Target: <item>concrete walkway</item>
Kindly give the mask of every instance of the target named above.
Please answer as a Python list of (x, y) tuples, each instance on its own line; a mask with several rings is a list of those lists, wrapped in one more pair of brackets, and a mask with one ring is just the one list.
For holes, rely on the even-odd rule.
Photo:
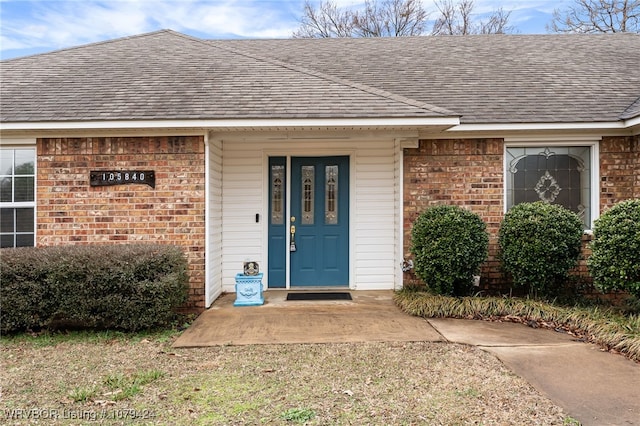
[(569, 335), (544, 329), (534, 329), (521, 324), (451, 319), (430, 319), (429, 323), (449, 341), (477, 346), (495, 355), (516, 374), (522, 377), (583, 425), (640, 425), (640, 365), (621, 356), (602, 351), (597, 346), (576, 341)]
[(287, 291), (266, 291), (265, 305), (253, 307), (232, 307), (235, 296), (231, 294), (222, 296), (205, 312), (174, 343), (175, 347), (196, 347), (222, 345), (388, 341), (446, 341), (477, 346), (495, 355), (516, 374), (522, 377), (584, 425), (640, 425), (640, 365), (621, 356), (604, 352), (594, 345), (574, 341), (571, 336), (542, 329), (534, 329), (521, 324), (449, 319), (424, 319), (406, 315), (392, 302), (392, 291), (363, 291), (351, 292), (354, 301), (285, 301)]

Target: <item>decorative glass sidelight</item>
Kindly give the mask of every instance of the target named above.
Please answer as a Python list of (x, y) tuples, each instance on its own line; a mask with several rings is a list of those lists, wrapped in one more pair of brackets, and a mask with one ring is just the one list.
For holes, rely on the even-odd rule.
[(302, 194), (301, 201), (302, 207), (301, 211), (302, 213), (301, 224), (306, 225), (314, 225), (314, 199), (315, 195), (314, 191), (315, 183), (315, 166), (302, 166), (302, 171), (301, 175), (302, 183), (301, 187), (302, 189)]
[(285, 167), (282, 165), (272, 165), (271, 168), (271, 223), (275, 225), (279, 225), (284, 223), (284, 187), (283, 189)]
[(331, 166), (326, 166), (325, 171), (325, 224), (338, 224), (338, 165), (333, 165)]

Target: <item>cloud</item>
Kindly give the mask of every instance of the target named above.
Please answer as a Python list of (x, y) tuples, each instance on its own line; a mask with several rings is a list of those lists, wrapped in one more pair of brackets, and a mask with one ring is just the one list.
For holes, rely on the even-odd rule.
[[(0, 41), (2, 58), (57, 49), (167, 28), (205, 38), (288, 38), (298, 28), (304, 5), (304, 0), (0, 0)], [(496, 0), (475, 0), (475, 12), (481, 16), (501, 7), (506, 11), (512, 11), (510, 22), (525, 32), (542, 32), (552, 10), (573, 0), (513, 0), (508, 2)], [(340, 7), (359, 7), (365, 0), (332, 0)], [(435, 15), (437, 10), (433, 0), (423, 0), (424, 7)], [(321, 0), (313, 0), (316, 5)]]
[(146, 17), (144, 11), (139, 8), (139, 2), (126, 2), (122, 1), (108, 2), (56, 1), (22, 1), (7, 13), (6, 9), (8, 2), (3, 2), (3, 16), (2, 29), (3, 49), (7, 49), (19, 47), (38, 47), (43, 46), (58, 48), (100, 40), (106, 38), (146, 31)]
[(19, 49), (45, 47), (49, 50), (168, 28), (187, 33), (193, 32), (213, 38), (234, 35), (238, 37), (271, 38), (289, 37), (298, 25), (297, 19), (302, 10), (303, 2), (299, 0), (113, 0), (106, 1), (86, 0), (40, 0), (12, 1), (2, 1), (2, 28), (0, 36), (3, 51)]

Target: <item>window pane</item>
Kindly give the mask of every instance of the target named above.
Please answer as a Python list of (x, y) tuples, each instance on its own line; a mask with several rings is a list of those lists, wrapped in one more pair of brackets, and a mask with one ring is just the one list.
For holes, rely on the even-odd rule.
[(14, 190), (14, 201), (17, 202), (34, 201), (34, 177), (16, 177), (14, 180), (15, 189)]
[(507, 187), (507, 208), (519, 203), (526, 202), (544, 201), (561, 205), (578, 214), (582, 219), (586, 227), (590, 227), (590, 178), (590, 147), (570, 147), (552, 146), (545, 147), (507, 148), (506, 152), (508, 172)]
[(10, 149), (0, 150), (0, 175), (13, 175), (13, 160), (14, 150)]
[(15, 232), (14, 213), (15, 209), (9, 208), (2, 208), (0, 211), (0, 233), (11, 233)]
[(14, 173), (17, 175), (33, 175), (35, 172), (35, 150), (31, 149), (25, 150), (15, 150), (15, 169)]
[(0, 202), (13, 202), (13, 179), (10, 177), (5, 177), (0, 180)]
[(16, 232), (27, 232), (32, 233), (34, 230), (34, 208), (17, 208), (16, 211)]
[(9, 248), (14, 247), (14, 236), (15, 235), (12, 234), (8, 235), (0, 235), (0, 248)]
[(34, 207), (18, 207), (13, 203), (26, 203), (26, 205), (33, 205), (35, 200), (35, 165), (36, 151), (32, 148), (24, 149), (0, 149), (0, 201), (4, 208), (0, 209), (0, 243), (2, 247), (29, 246), (34, 246), (35, 212)]
[(17, 235), (16, 236), (16, 247), (33, 247), (34, 245), (34, 235), (32, 234), (19, 234)]

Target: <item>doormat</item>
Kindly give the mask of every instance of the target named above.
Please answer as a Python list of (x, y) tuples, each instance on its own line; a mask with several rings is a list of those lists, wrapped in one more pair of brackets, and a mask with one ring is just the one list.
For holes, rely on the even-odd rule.
[(351, 294), (348, 292), (302, 292), (298, 293), (288, 293), (286, 300), (289, 301), (316, 300), (352, 300)]

